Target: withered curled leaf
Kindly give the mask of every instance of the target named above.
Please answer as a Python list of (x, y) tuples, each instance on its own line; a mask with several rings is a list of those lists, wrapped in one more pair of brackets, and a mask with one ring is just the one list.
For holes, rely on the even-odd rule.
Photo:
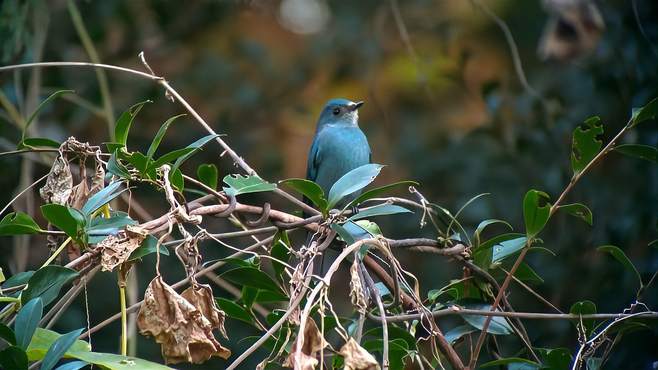
[(103, 271), (111, 271), (117, 266), (123, 263), (129, 258), (133, 251), (139, 247), (149, 233), (146, 230), (136, 225), (127, 225), (125, 230), (121, 231), (115, 235), (110, 235), (101, 241), (97, 246), (101, 252), (101, 265)]
[[(213, 325), (195, 306), (165, 283), (162, 277), (158, 276), (151, 281), (146, 291), (143, 303), (138, 314), (137, 323), (141, 334), (148, 336), (153, 336), (157, 343), (161, 344), (162, 355), (166, 363), (172, 363), (189, 362), (198, 364), (208, 360), (212, 355), (227, 359), (231, 353), (228, 349), (221, 346), (212, 333)], [(207, 293), (187, 293), (203, 300)]]
[(380, 367), (373, 355), (368, 352), (362, 347), (351, 337), (340, 350), (339, 352), (344, 358), (344, 370), (379, 370)]
[(203, 316), (210, 322), (212, 329), (218, 329), (226, 339), (228, 337), (224, 327), (225, 313), (219, 309), (213, 296), (211, 286), (204, 284), (197, 284), (196, 288), (192, 285), (180, 294), (183, 297), (200, 311)]
[(327, 346), (327, 342), (323, 337), (314, 320), (309, 317), (305, 326), (303, 333), (303, 342), (300, 356), (296, 358), (296, 349), (299, 338), (296, 339), (291, 348), (291, 352), (282, 366), (293, 368), (296, 370), (313, 370), (318, 364), (317, 353)]
[(73, 182), (71, 171), (67, 160), (63, 155), (59, 155), (55, 160), (46, 180), (46, 184), (40, 189), (40, 197), (47, 203), (53, 203), (62, 205), (66, 205), (72, 192)]
[(361, 282), (361, 278), (358, 271), (359, 267), (357, 258), (355, 259), (350, 269), (350, 296), (352, 304), (358, 311), (358, 312), (365, 313), (367, 309), (368, 303), (368, 299), (364, 292), (364, 288)]

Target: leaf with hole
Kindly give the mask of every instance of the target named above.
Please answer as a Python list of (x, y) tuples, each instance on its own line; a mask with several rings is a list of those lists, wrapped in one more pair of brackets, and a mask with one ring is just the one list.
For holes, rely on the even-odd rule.
[(642, 122), (653, 119), (658, 115), (658, 96), (642, 107), (635, 109), (632, 114), (630, 127), (633, 127)]
[[(595, 314), (597, 311), (596, 306), (592, 301), (585, 300), (573, 304), (570, 309), (570, 313), (576, 315), (580, 315)], [(595, 320), (593, 319), (582, 319), (582, 323), (584, 327), (586, 335), (589, 336), (592, 332), (594, 328)], [(577, 326), (580, 323), (575, 322)]]
[(602, 142), (598, 137), (603, 134), (604, 130), (602, 125), (601, 120), (598, 116), (594, 116), (585, 120), (583, 126), (579, 126), (574, 129), (572, 139), (571, 162), (573, 172), (576, 174), (580, 173), (599, 152), (602, 146)]
[(234, 196), (250, 193), (263, 192), (267, 192), (275, 190), (277, 188), (276, 184), (267, 182), (257, 176), (228, 175), (224, 177), (223, 182), (229, 186), (223, 188), (227, 195)]
[(573, 216), (581, 219), (591, 226), (593, 225), (593, 215), (590, 209), (586, 205), (579, 203), (574, 203), (572, 204), (564, 205), (558, 207), (558, 210), (562, 210)]
[(324, 192), (320, 186), (314, 182), (309, 180), (296, 178), (284, 180), (279, 183), (286, 185), (301, 194), (310, 201), (325, 215), (328, 210), (328, 203), (325, 197)]
[(654, 146), (645, 145), (639, 144), (624, 144), (613, 147), (614, 150), (627, 156), (646, 160), (654, 163), (658, 162), (658, 149)]
[(178, 118), (185, 116), (185, 114), (181, 114), (170, 118), (163, 123), (156, 134), (149, 147), (147, 151), (147, 157), (149, 161), (152, 159), (158, 148), (167, 130), (172, 123)]
[(334, 183), (329, 192), (328, 197), (328, 208), (331, 209), (341, 200), (345, 197), (362, 189), (372, 182), (377, 176), (384, 166), (377, 164), (366, 164), (350, 171), (344, 175)]
[(619, 262), (628, 270), (636, 276), (640, 289), (643, 285), (640, 273), (631, 261), (626, 255), (619, 247), (612, 245), (605, 245), (597, 248), (598, 251), (608, 253)]
[(120, 115), (116, 122), (115, 127), (114, 133), (116, 142), (122, 146), (125, 147), (127, 143), (128, 134), (131, 126), (136, 116), (146, 103), (150, 103), (152, 101), (148, 100), (136, 104), (131, 107)]
[(217, 167), (213, 164), (201, 164), (197, 169), (197, 176), (200, 182), (211, 188), (216, 191), (218, 182), (218, 171)]
[(36, 234), (42, 230), (38, 225), (28, 214), (21, 212), (13, 212), (6, 215), (0, 222), (0, 236), (27, 234)]
[(547, 201), (549, 197), (546, 193), (536, 190), (529, 190), (526, 194), (523, 201), (523, 213), (526, 230), (528, 237), (533, 237), (539, 233), (545, 226), (550, 216), (550, 205)]
[(43, 370), (52, 370), (64, 355), (75, 342), (82, 332), (83, 332), (84, 328), (81, 328), (68, 333), (62, 335), (54, 341), (46, 353), (42, 361), (40, 369)]
[(16, 345), (24, 350), (27, 349), (42, 317), (43, 311), (43, 302), (41, 298), (34, 298), (23, 304), (23, 306), (17, 314), (14, 326), (14, 330), (16, 338)]
[(24, 304), (34, 298), (39, 297), (43, 300), (43, 305), (46, 306), (56, 299), (62, 286), (78, 276), (78, 272), (69, 268), (55, 265), (49, 265), (41, 268), (35, 272), (29, 280), (27, 288), (21, 293), (21, 302)]

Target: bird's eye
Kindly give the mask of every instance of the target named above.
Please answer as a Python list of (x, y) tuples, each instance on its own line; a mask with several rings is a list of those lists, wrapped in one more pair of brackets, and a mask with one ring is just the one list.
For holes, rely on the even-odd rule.
[(338, 115), (340, 112), (340, 108), (337, 107), (333, 109), (333, 115)]

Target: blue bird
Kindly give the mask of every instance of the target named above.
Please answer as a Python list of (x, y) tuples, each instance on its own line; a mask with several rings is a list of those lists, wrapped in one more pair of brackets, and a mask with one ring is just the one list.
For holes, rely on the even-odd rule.
[[(355, 102), (343, 98), (329, 100), (324, 107), (318, 120), (314, 139), (309, 152), (307, 163), (307, 173), (306, 178), (317, 183), (327, 195), (333, 184), (349, 171), (371, 162), (371, 151), (366, 137), (358, 125), (358, 109), (363, 105), (363, 101)], [(356, 198), (360, 192), (356, 192), (342, 201), (341, 207)]]

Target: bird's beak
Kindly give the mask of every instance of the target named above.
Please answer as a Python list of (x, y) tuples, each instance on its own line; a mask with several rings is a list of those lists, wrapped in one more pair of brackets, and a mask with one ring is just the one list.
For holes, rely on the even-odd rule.
[(359, 102), (352, 103), (349, 107), (350, 112), (351, 111), (355, 111), (361, 107), (364, 103), (363, 101), (359, 101)]

